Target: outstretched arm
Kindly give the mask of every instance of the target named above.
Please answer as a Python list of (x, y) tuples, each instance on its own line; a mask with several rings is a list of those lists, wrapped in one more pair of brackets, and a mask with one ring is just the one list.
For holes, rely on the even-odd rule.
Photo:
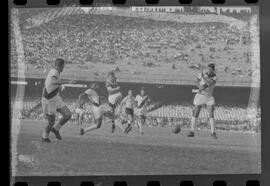
[(52, 78), (52, 84), (55, 85), (71, 84), (73, 84), (75, 83), (75, 81), (71, 80), (67, 80), (57, 79), (56, 75), (55, 77), (54, 75)]

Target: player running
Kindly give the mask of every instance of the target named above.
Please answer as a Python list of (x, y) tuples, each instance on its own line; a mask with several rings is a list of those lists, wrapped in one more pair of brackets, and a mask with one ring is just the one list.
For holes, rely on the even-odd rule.
[(191, 130), (189, 134), (188, 133), (188, 137), (194, 137), (195, 133), (194, 132), (196, 123), (201, 110), (202, 106), (206, 105), (210, 116), (211, 135), (214, 139), (218, 139), (217, 138), (215, 130), (215, 121), (214, 116), (215, 100), (212, 94), (217, 80), (217, 77), (215, 73), (215, 65), (211, 63), (211, 64), (208, 65), (208, 71), (206, 72), (201, 72), (197, 78), (196, 85), (199, 89), (197, 94), (195, 95), (193, 103), (195, 107), (194, 106), (191, 122)]
[(135, 96), (134, 98), (133, 93), (131, 89), (130, 91), (129, 89), (128, 94), (121, 102), (119, 106), (120, 107), (120, 111), (122, 111), (123, 109), (121, 108), (125, 108), (124, 109), (125, 116), (127, 117), (127, 128), (125, 129), (125, 133), (127, 133), (132, 129), (132, 125), (134, 122), (134, 116), (135, 100)]
[(140, 118), (138, 123), (137, 124), (140, 132), (143, 136), (143, 125), (145, 124), (147, 111), (147, 106), (149, 105), (150, 101), (150, 99), (148, 95), (147, 95), (145, 90), (143, 86), (140, 90), (140, 94), (137, 95), (135, 99), (135, 101), (137, 104), (137, 109), (139, 117)]
[(108, 95), (108, 99), (109, 105), (111, 107), (112, 115), (113, 113), (112, 120), (112, 133), (114, 133), (115, 129), (115, 121), (116, 117), (115, 114), (115, 110), (117, 106), (122, 98), (122, 95), (120, 91), (120, 87), (118, 85), (114, 72), (110, 71), (108, 75), (108, 80), (106, 81), (106, 85), (105, 85), (107, 89), (109, 97)]
[[(45, 142), (50, 142), (49, 135), (50, 132), (53, 132), (58, 140), (61, 140), (62, 138), (59, 132), (60, 128), (65, 124), (68, 122), (71, 117), (71, 113), (69, 109), (62, 100), (59, 94), (62, 85), (65, 84), (69, 84), (76, 83), (73, 81), (61, 80), (60, 77), (60, 73), (63, 72), (65, 64), (64, 60), (58, 57), (55, 61), (54, 67), (50, 70), (45, 80), (45, 84), (42, 93), (42, 107), (43, 113), (45, 117), (48, 121), (48, 123), (42, 135), (42, 141)], [(55, 115), (58, 111), (62, 116), (58, 123), (55, 123)]]

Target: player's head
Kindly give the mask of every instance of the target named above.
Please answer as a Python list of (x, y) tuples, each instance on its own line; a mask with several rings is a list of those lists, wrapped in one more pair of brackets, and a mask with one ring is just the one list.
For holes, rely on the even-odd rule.
[(108, 74), (108, 78), (110, 79), (114, 79), (115, 77), (115, 73), (112, 71), (111, 70)]
[(145, 88), (143, 87), (141, 87), (140, 91), (141, 95), (144, 95), (145, 93)]
[(215, 64), (211, 63), (209, 64), (208, 64), (207, 68), (209, 73), (213, 73), (215, 70)]
[(128, 90), (128, 95), (131, 96), (133, 95), (133, 91), (132, 90)]
[(64, 68), (65, 64), (64, 59), (60, 58), (58, 58), (55, 60), (55, 64), (54, 65), (56, 69), (60, 72), (62, 72)]

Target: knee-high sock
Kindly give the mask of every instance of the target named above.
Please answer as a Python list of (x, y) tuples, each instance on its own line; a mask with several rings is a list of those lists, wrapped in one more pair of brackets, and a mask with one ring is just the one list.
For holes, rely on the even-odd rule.
[(191, 131), (194, 132), (195, 130), (196, 125), (197, 121), (197, 118), (196, 117), (192, 117), (191, 120)]
[(139, 132), (143, 132), (142, 122), (139, 121), (138, 124)]
[(43, 132), (42, 135), (43, 138), (48, 138), (50, 131), (53, 126), (54, 122), (50, 123), (48, 123)]
[(211, 133), (214, 133), (215, 131), (215, 119), (214, 118), (210, 118), (210, 121)]
[(64, 117), (62, 116), (58, 123), (57, 123), (52, 127), (55, 129), (59, 131), (62, 126), (67, 123), (70, 118), (68, 117)]
[(97, 129), (97, 126), (96, 125), (92, 125), (84, 129), (84, 131), (85, 133), (93, 130)]

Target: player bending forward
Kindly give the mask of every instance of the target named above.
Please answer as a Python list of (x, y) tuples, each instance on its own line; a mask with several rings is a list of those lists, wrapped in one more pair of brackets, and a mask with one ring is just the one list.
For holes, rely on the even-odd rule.
[(120, 108), (121, 112), (123, 109), (121, 108), (124, 108), (124, 112), (126, 117), (127, 117), (127, 126), (125, 130), (125, 133), (127, 133), (132, 129), (132, 125), (134, 122), (134, 116), (135, 100), (135, 96), (134, 98), (133, 93), (131, 89), (130, 91), (129, 89), (128, 94), (121, 102), (120, 104)]
[(147, 111), (147, 107), (150, 102), (150, 98), (149, 97), (146, 93), (144, 88), (142, 87), (140, 91), (140, 94), (137, 95), (135, 99), (135, 101), (137, 104), (137, 109), (139, 117), (139, 120), (137, 124), (139, 129), (140, 133), (143, 134), (143, 125), (145, 124)]
[(105, 112), (101, 104), (100, 99), (96, 91), (94, 90), (96, 90), (98, 86), (95, 83), (90, 86), (90, 89), (88, 89), (79, 96), (79, 100), (80, 98), (84, 104), (87, 103), (88, 103), (92, 106), (94, 118), (94, 125), (91, 125), (90, 127), (83, 129), (85, 128), (80, 128), (80, 135), (82, 135), (86, 133), (87, 132), (100, 128), (102, 123), (102, 116)]
[(216, 83), (217, 79), (215, 72), (215, 65), (213, 64), (209, 64), (208, 67), (208, 71), (206, 72), (201, 72), (197, 78), (196, 86), (199, 88), (198, 93), (195, 95), (193, 103), (194, 104), (193, 115), (191, 121), (191, 130), (189, 134), (188, 133), (188, 137), (194, 137), (195, 126), (199, 116), (202, 106), (206, 105), (210, 116), (211, 135), (214, 139), (218, 139), (217, 138), (215, 131), (215, 121), (214, 116), (215, 100), (212, 94)]
[(112, 120), (112, 133), (114, 133), (115, 127), (115, 121), (116, 117), (115, 114), (115, 110), (117, 106), (120, 102), (122, 98), (122, 95), (120, 91), (120, 87), (119, 87), (117, 82), (116, 79), (114, 72), (109, 72), (108, 77), (108, 79), (105, 86), (106, 86), (108, 93), (109, 96), (108, 97), (109, 106), (111, 107), (112, 115), (113, 113)]
[[(54, 133), (57, 139), (61, 140), (62, 138), (59, 132), (60, 128), (65, 124), (66, 124), (71, 117), (71, 113), (69, 109), (62, 100), (59, 94), (59, 93), (61, 89), (61, 85), (66, 84), (71, 84), (75, 82), (73, 81), (61, 80), (60, 77), (60, 73), (63, 71), (64, 67), (64, 60), (60, 58), (59, 58), (55, 60), (54, 68), (51, 69), (48, 74), (45, 80), (45, 85), (42, 92), (42, 107), (43, 113), (45, 117), (48, 121), (48, 123), (42, 135), (42, 141), (45, 142), (50, 142), (49, 135), (50, 131)], [(58, 111), (62, 116), (58, 123), (55, 124), (55, 115)]]
[[(85, 108), (85, 103), (87, 103), (89, 99), (87, 93), (86, 95), (86, 90), (84, 93), (80, 94), (76, 103), (75, 110), (76, 115), (77, 125), (81, 127), (79, 128), (82, 128), (82, 125), (84, 116), (87, 112)], [(93, 89), (93, 90), (97, 88), (97, 86), (95, 83), (88, 86), (91, 88), (87, 90)]]

